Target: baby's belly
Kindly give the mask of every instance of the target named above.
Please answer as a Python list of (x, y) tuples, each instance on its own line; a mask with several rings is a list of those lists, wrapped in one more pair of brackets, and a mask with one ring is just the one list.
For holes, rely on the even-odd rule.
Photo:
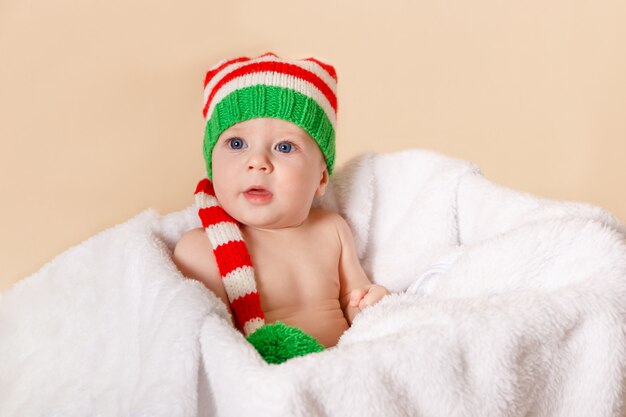
[(267, 324), (278, 320), (288, 325), (297, 327), (315, 338), (327, 348), (336, 345), (339, 338), (349, 327), (348, 323), (343, 314), (338, 300), (327, 300), (314, 304), (305, 304), (294, 306), (288, 306), (264, 312)]

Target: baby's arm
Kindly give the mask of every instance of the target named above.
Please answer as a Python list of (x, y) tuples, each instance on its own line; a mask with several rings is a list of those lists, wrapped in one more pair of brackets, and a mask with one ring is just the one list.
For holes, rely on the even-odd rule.
[(337, 215), (336, 222), (341, 248), (339, 264), (340, 294), (340, 301), (341, 307), (347, 320), (351, 324), (355, 316), (363, 309), (370, 305), (374, 304), (390, 292), (385, 287), (371, 283), (359, 262), (353, 236), (348, 224), (341, 216)]
[(214, 294), (220, 298), (226, 306), (233, 322), (232, 312), (226, 291), (223, 285), (220, 273), (214, 258), (212, 246), (203, 228), (196, 228), (185, 233), (177, 243), (174, 249), (172, 257), (173, 262), (185, 277), (199, 281)]

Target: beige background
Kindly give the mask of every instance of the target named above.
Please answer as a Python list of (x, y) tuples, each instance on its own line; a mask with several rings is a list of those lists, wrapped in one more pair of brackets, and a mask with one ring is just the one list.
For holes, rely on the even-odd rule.
[(587, 201), (604, 207), (626, 221), (626, 24), (626, 3), (620, 0), (440, 1), (196, 1), (179, 2), (161, 1), (3, 0), (0, 4), (0, 184), (1, 197), (0, 290), (31, 273), (65, 249), (150, 207), (166, 214), (192, 204), (195, 185), (204, 174), (202, 155), (202, 82), (206, 69), (222, 58), (272, 51), (289, 58), (316, 56), (334, 63), (339, 75), (338, 164), (364, 151), (386, 152), (416, 147), (432, 149), (478, 163), (492, 181), (550, 198)]

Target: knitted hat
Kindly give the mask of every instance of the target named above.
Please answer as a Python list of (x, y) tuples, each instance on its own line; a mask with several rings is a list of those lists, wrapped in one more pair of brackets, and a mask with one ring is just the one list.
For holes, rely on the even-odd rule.
[(273, 53), (269, 52), (256, 58), (241, 57), (229, 60), (223, 60), (207, 72), (204, 83), (204, 102), (203, 115), (206, 121), (203, 149), (208, 177), (212, 181), (212, 170), (211, 161), (212, 151), (221, 133), (236, 123), (259, 117), (279, 118), (296, 124), (304, 130), (317, 142), (326, 162), (328, 173), (332, 173), (335, 156), (335, 139), (337, 104), (336, 90), (337, 76), (334, 67), (314, 58), (295, 60), (282, 59)]
[(230, 302), (236, 326), (247, 336), (265, 324), (255, 280), (254, 271), (248, 250), (244, 241), (237, 221), (225, 212), (217, 200), (212, 183), (205, 177), (198, 183), (195, 193), (195, 200), (201, 222), (211, 243), (223, 284)]

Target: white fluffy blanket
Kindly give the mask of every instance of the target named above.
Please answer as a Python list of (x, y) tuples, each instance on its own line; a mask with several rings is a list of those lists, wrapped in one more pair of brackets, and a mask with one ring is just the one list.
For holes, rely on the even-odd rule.
[[(335, 347), (278, 365), (267, 365), (228, 321), (225, 306), (199, 283), (184, 278), (171, 261), (171, 252), (178, 238), (188, 229), (201, 226), (194, 206), (163, 216), (150, 209), (69, 249), (0, 296), (0, 416), (486, 416), (619, 416), (624, 414), (626, 363), (626, 229), (607, 212), (592, 205), (545, 200), (486, 181), (475, 165), (427, 151), (414, 150), (397, 153), (359, 156), (337, 171), (326, 196), (315, 204), (340, 212), (352, 226), (363, 266), (373, 280), (386, 286), (395, 293), (361, 313)], [(190, 202), (196, 185), (190, 183)]]

